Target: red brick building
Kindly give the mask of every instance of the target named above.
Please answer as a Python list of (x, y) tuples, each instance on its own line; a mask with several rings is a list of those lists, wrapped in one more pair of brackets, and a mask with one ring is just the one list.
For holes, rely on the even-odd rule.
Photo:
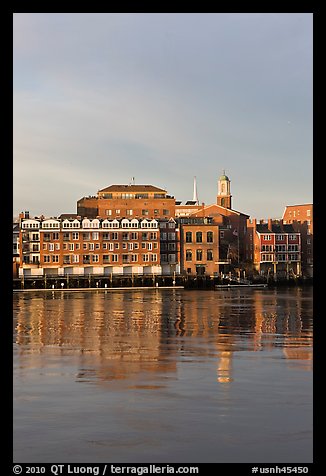
[(295, 231), (300, 232), (301, 236), (301, 249), (302, 271), (303, 275), (309, 277), (313, 276), (313, 204), (302, 204), (300, 205), (296, 205), (286, 206), (283, 215), (283, 223), (292, 224)]
[(274, 277), (289, 277), (290, 274), (297, 276), (301, 275), (301, 237), (299, 232), (296, 232), (291, 224), (286, 224), (281, 220), (275, 220), (269, 219), (267, 221), (261, 220), (258, 224), (256, 219), (248, 220), (247, 225), (246, 250), (246, 258), (248, 262), (252, 262), (256, 271), (263, 275), (274, 275)]

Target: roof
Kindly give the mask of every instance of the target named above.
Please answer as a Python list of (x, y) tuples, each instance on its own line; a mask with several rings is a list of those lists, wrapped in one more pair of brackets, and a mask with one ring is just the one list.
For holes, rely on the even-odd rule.
[(65, 214), (61, 214), (59, 218), (62, 219), (76, 219), (80, 217), (78, 214), (72, 213), (68, 214), (70, 213), (63, 213)]
[(268, 223), (264, 223), (262, 224), (257, 224), (256, 227), (256, 231), (260, 233), (296, 233), (292, 225), (293, 224), (282, 224), (284, 225), (278, 224), (272, 224), (271, 229), (268, 228)]
[(109, 186), (98, 191), (100, 192), (161, 192), (165, 192), (166, 194), (166, 190), (150, 185), (113, 185)]

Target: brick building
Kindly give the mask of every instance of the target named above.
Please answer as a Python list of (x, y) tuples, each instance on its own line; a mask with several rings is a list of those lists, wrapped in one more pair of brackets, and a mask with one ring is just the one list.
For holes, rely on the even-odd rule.
[(178, 219), (180, 230), (180, 259), (181, 273), (189, 275), (213, 275), (219, 273), (219, 239), (218, 226), (211, 217), (186, 217)]
[(97, 196), (82, 197), (77, 203), (77, 214), (83, 217), (94, 218), (107, 218), (111, 219), (116, 218), (139, 218), (153, 219), (164, 218), (174, 218), (175, 214), (175, 198), (167, 194), (166, 190), (150, 185), (131, 185), (112, 185), (98, 191)]
[(247, 225), (246, 250), (246, 257), (248, 262), (252, 262), (256, 271), (263, 275), (272, 275), (282, 277), (289, 277), (290, 274), (297, 276), (301, 275), (301, 238), (300, 233), (295, 231), (292, 224), (286, 224), (281, 220), (276, 220), (268, 219), (267, 221), (261, 220), (258, 224), (256, 219), (248, 220)]
[(302, 204), (300, 205), (296, 205), (286, 206), (282, 218), (284, 224), (292, 224), (295, 231), (300, 232), (301, 236), (301, 249), (302, 271), (303, 275), (307, 277), (313, 277), (313, 204)]
[(67, 275), (155, 274), (162, 274), (160, 254), (160, 229), (158, 220), (136, 219), (121, 219), (61, 218), (54, 218), (46, 219), (21, 217), (20, 222), (20, 276)]

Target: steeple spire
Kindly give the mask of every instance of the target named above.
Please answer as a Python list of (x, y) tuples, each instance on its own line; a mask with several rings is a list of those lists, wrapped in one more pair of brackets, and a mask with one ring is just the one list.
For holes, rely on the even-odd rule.
[(194, 180), (193, 193), (193, 200), (197, 206), (198, 204), (199, 206), (199, 203), (197, 191), (196, 176), (194, 176)]

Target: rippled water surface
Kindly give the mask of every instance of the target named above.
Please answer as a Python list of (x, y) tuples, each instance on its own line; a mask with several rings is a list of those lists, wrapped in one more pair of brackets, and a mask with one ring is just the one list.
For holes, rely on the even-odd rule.
[(311, 288), (292, 288), (280, 290), (237, 288), (232, 290), (206, 291), (187, 291), (183, 289), (65, 291), (18, 292), (14, 294), (14, 462), (83, 463), (101, 462), (132, 463), (271, 462), (312, 463), (312, 335), (313, 321)]

